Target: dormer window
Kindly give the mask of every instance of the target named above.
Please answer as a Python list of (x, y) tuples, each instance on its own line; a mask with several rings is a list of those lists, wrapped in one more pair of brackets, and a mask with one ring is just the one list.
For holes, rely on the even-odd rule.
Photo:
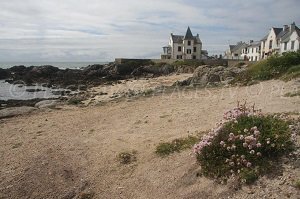
[(191, 41), (189, 39), (188, 41), (188, 46), (190, 46), (191, 45)]

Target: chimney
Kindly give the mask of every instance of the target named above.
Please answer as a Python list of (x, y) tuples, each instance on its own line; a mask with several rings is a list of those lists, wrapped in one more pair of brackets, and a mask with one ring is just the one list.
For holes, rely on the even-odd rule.
[(291, 25), (291, 26), (290, 30), (293, 31), (295, 30), (295, 23), (294, 21)]
[(289, 27), (288, 25), (284, 25), (283, 28), (284, 31), (287, 31)]
[(197, 34), (197, 37), (199, 37), (199, 34)]
[(255, 41), (252, 40), (250, 40), (250, 44), (251, 44)]

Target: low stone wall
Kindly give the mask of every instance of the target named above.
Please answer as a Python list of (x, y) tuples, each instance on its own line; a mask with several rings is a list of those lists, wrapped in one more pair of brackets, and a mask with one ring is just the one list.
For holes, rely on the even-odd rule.
[[(206, 60), (198, 60), (200, 65), (205, 64), (205, 65), (220, 66), (227, 66), (232, 67), (242, 63), (246, 64), (255, 63), (255, 61), (236, 60), (222, 59), (217, 59), (215, 60), (210, 59)], [(155, 63), (164, 63), (171, 64), (177, 61), (181, 61), (180, 60), (172, 59), (133, 59), (121, 58), (117, 58), (116, 57), (115, 62), (119, 64), (128, 62), (129, 61), (151, 61)], [(197, 60), (192, 60), (195, 61)]]
[(227, 60), (228, 66), (229, 67), (233, 67), (238, 65), (239, 64), (247, 64), (248, 65), (252, 63), (256, 63), (256, 61), (252, 61), (238, 60)]

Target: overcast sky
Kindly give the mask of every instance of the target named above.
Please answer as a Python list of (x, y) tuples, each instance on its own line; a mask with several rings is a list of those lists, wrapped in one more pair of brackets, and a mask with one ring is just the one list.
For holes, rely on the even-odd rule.
[(270, 27), (280, 27), (284, 24), (290, 24), (294, 21), (300, 25), (300, 0), (164, 0), (30, 0), (0, 0), (0, 61), (110, 61), (117, 57), (146, 58), (159, 58), (163, 46), (167, 44), (171, 32), (175, 34), (184, 34), (189, 25), (194, 35), (199, 34), (203, 44), (203, 48), (208, 50), (209, 54), (220, 54), (226, 49), (229, 43), (233, 44), (238, 41), (259, 40), (266, 35)]

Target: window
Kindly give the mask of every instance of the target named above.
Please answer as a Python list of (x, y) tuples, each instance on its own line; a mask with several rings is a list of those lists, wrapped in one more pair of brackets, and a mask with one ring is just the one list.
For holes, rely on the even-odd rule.
[(194, 54), (193, 59), (196, 59), (196, 56)]
[(197, 52), (197, 47), (194, 47), (193, 50), (195, 52)]
[(272, 44), (273, 40), (270, 40), (269, 43), (269, 49), (272, 49)]
[(187, 49), (187, 54), (191, 54), (191, 49)]
[(284, 50), (287, 50), (287, 42), (284, 42)]
[(188, 46), (192, 45), (191, 44), (191, 41), (188, 41)]
[(291, 41), (291, 50), (294, 50), (295, 41)]
[(178, 52), (181, 52), (182, 49), (181, 46), (178, 46)]
[(251, 48), (252, 54), (253, 52), (253, 48)]
[(177, 55), (177, 59), (182, 59), (182, 55)]

